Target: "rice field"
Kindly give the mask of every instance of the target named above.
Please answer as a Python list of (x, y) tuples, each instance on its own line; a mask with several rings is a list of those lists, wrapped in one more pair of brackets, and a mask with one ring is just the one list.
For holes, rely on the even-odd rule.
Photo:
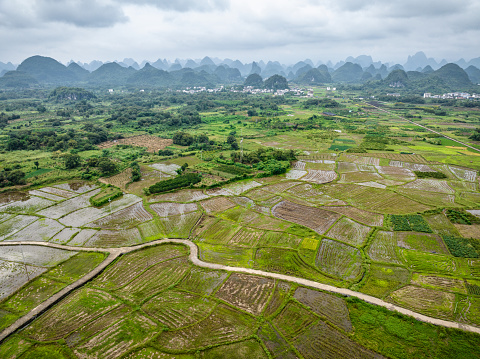
[(197, 204), (193, 203), (185, 203), (164, 202), (160, 203), (157, 203), (150, 205), (150, 208), (156, 212), (160, 217), (166, 217), (170, 216), (183, 214), (191, 212), (198, 210)]
[(160, 202), (194, 202), (209, 198), (210, 196), (204, 193), (200, 190), (180, 190), (180, 191), (151, 196), (148, 200), (149, 203)]
[(435, 234), (415, 232), (396, 232), (397, 245), (401, 248), (421, 251), (436, 254), (449, 254), (449, 252), (440, 236)]
[(344, 217), (339, 220), (335, 224), (325, 235), (331, 238), (335, 239), (353, 246), (358, 247), (362, 245), (366, 239), (369, 232), (370, 232), (371, 228), (363, 225), (352, 220)]
[(255, 315), (260, 315), (263, 311), (271, 295), (275, 285), (273, 280), (260, 277), (236, 273), (232, 273), (215, 294), (216, 297), (236, 307)]
[(454, 194), (456, 192), (448, 185), (447, 181), (442, 180), (426, 179), (418, 179), (414, 181), (406, 184), (402, 186), (402, 188), (418, 190), (420, 191), (435, 192), (450, 194)]
[(476, 182), (477, 176), (477, 171), (466, 169), (461, 168), (452, 166), (448, 166), (449, 169), (458, 179), (471, 182)]
[(95, 221), (85, 225), (88, 227), (107, 229), (125, 229), (136, 226), (142, 223), (149, 221), (153, 219), (153, 217), (150, 213), (146, 211), (141, 202), (140, 202), (131, 206)]
[(204, 208), (207, 213), (220, 212), (222, 212), (230, 208), (235, 207), (235, 204), (228, 199), (224, 197), (218, 197), (210, 199), (209, 199), (205, 201), (201, 202), (202, 207)]
[(307, 175), (306, 175), (300, 179), (303, 181), (309, 182), (313, 183), (320, 184), (331, 182), (337, 178), (337, 175), (335, 171), (312, 170), (309, 170)]
[(401, 263), (396, 251), (397, 243), (393, 232), (382, 231), (378, 231), (375, 236), (368, 250), (367, 254), (373, 261), (378, 262), (394, 263), (399, 264)]
[(342, 216), (336, 213), (317, 208), (305, 206), (288, 201), (282, 201), (271, 210), (275, 217), (302, 225), (312, 229), (319, 234), (323, 234)]
[(359, 277), (363, 271), (362, 266), (362, 257), (359, 250), (355, 248), (342, 243), (327, 239), (323, 239), (316, 258), (315, 261), (316, 266), (325, 272), (343, 279), (346, 280), (353, 280)]

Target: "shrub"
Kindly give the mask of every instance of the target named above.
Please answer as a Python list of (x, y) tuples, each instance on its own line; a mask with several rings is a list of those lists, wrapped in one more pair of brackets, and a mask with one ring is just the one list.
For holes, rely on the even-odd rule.
[(92, 205), (98, 207), (103, 205), (110, 201), (115, 199), (123, 195), (123, 193), (119, 188), (112, 186), (110, 186), (105, 188), (100, 192), (96, 195), (91, 197), (90, 198), (89, 200)]
[(443, 173), (441, 172), (428, 172), (414, 171), (415, 175), (419, 178), (428, 178), (443, 179), (448, 177)]
[(412, 231), (429, 233), (433, 232), (428, 224), (421, 215), (415, 214), (417, 215), (390, 215), (390, 221), (392, 225), (394, 231)]
[(197, 183), (201, 181), (200, 175), (193, 173), (188, 173), (186, 174), (180, 175), (172, 179), (168, 179), (163, 181), (160, 181), (153, 185), (149, 187), (149, 193), (154, 194), (152, 193), (157, 193), (166, 192), (172, 190), (189, 186)]
[(478, 258), (479, 256), (477, 252), (469, 239), (465, 238), (459, 237), (444, 236), (443, 238), (449, 249), (452, 254), (457, 257), (474, 258)]

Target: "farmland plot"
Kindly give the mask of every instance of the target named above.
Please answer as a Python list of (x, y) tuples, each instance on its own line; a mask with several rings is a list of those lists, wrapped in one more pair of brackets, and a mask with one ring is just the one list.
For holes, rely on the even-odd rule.
[(257, 189), (255, 189), (251, 191), (248, 192), (248, 194), (246, 194), (247, 197), (252, 199), (256, 201), (261, 201), (265, 200), (274, 196), (274, 195), (276, 195), (269, 191), (267, 191), (261, 188)]
[(141, 224), (137, 227), (139, 230), (142, 236), (145, 241), (150, 240), (159, 239), (165, 236), (163, 228), (159, 222), (155, 221), (150, 221)]
[(263, 348), (257, 340), (253, 339), (249, 339), (244, 341), (220, 346), (205, 350), (200, 353), (199, 359), (222, 358), (228, 357), (232, 359), (250, 358), (261, 359), (265, 359), (269, 358)]
[(169, 165), (162, 163), (155, 163), (157, 164), (153, 164), (149, 165), (149, 166), (162, 172), (176, 177), (177, 173), (176, 171), (182, 167), (176, 164), (167, 164)]
[(184, 214), (198, 210), (197, 204), (193, 203), (177, 203), (161, 202), (163, 203), (158, 203), (150, 205), (150, 208), (156, 212), (160, 217), (168, 217), (168, 216)]
[(325, 318), (330, 322), (348, 332), (353, 330), (349, 316), (349, 312), (345, 300), (334, 295), (321, 292), (301, 287), (300, 287), (295, 291), (294, 298), (310, 308), (313, 312)]
[(326, 237), (327, 236), (357, 247), (362, 245), (371, 229), (370, 227), (362, 225), (350, 219), (346, 218), (342, 218), (326, 233)]
[(39, 189), (40, 191), (52, 194), (63, 198), (66, 199), (70, 198), (76, 195), (76, 193), (69, 190), (62, 189), (57, 187), (44, 187)]
[(101, 230), (95, 233), (85, 244), (86, 247), (115, 247), (128, 246), (138, 244), (142, 242), (142, 239), (139, 230), (136, 228), (130, 228), (132, 229), (118, 230)]
[(361, 157), (353, 155), (344, 154), (344, 158), (348, 161), (353, 162), (357, 164), (371, 165), (378, 166), (380, 161), (378, 158), (372, 157)]
[(460, 297), (456, 304), (455, 313), (455, 320), (464, 323), (472, 325), (479, 326), (480, 324), (480, 300), (478, 297), (470, 296), (466, 296), (464, 297)]
[(397, 243), (394, 237), (394, 232), (378, 231), (370, 246), (368, 250), (368, 255), (373, 261), (380, 262), (384, 262), (400, 264), (401, 262), (397, 255), (396, 250)]
[(302, 171), (306, 169), (305, 168), (306, 163), (302, 161), (296, 161), (292, 163), (292, 167), (293, 169)]
[(169, 351), (179, 348), (186, 350), (192, 350), (202, 348), (211, 345), (217, 345), (229, 342), (238, 341), (248, 337), (253, 334), (255, 323), (253, 318), (240, 312), (230, 308), (226, 305), (220, 304), (215, 309), (207, 318), (200, 322), (189, 327), (175, 331), (163, 332), (155, 340), (157, 345)]
[(292, 248), (294, 249), (297, 248), (301, 241), (301, 238), (295, 236), (284, 232), (268, 231), (260, 238), (258, 245), (259, 246), (277, 247)]
[(288, 343), (282, 337), (273, 327), (269, 322), (264, 322), (260, 327), (257, 333), (258, 336), (263, 342), (274, 358), (295, 359), (298, 358), (293, 351)]
[(96, 356), (107, 359), (120, 357), (122, 355), (135, 345), (141, 345), (151, 339), (156, 333), (157, 325), (149, 318), (137, 312), (132, 314), (128, 317), (122, 319), (110, 327), (76, 348), (75, 352), (79, 357), (84, 358)]
[(383, 179), (378, 173), (366, 172), (349, 172), (347, 173), (343, 173), (340, 178), (339, 183), (360, 182), (371, 182)]
[(264, 311), (264, 316), (269, 317), (274, 316), (278, 310), (282, 308), (285, 303), (289, 298), (288, 294), (290, 293), (291, 288), (291, 284), (287, 282), (277, 280), (275, 288), (273, 294)]
[(293, 343), (297, 350), (302, 354), (305, 359), (315, 359), (319, 358), (319, 352), (325, 358), (334, 358), (379, 359), (384, 357), (363, 347), (350, 339), (348, 336), (334, 329), (324, 322), (320, 321), (295, 339)]
[(428, 288), (433, 289), (445, 291), (455, 292), (463, 294), (467, 294), (467, 289), (466, 289), (464, 280), (462, 280), (455, 278), (445, 277), (433, 275), (428, 275), (417, 273), (413, 273), (411, 284)]
[(356, 164), (355, 163), (347, 162), (339, 162), (338, 165), (338, 172), (341, 173), (358, 172), (358, 168)]
[(288, 221), (303, 225), (311, 229), (320, 234), (324, 234), (331, 226), (335, 222), (342, 216), (333, 212), (332, 212), (317, 208), (300, 205), (289, 201), (282, 201), (272, 209), (272, 213), (277, 217)]
[(220, 263), (226, 265), (233, 266), (252, 267), (253, 261), (253, 253), (254, 251), (250, 248), (246, 248), (230, 247), (219, 245), (212, 245), (202, 242), (198, 242), (197, 244), (199, 248), (199, 258), (206, 262), (215, 263)]
[(328, 273), (346, 280), (352, 280), (358, 277), (362, 272), (362, 257), (360, 251), (357, 249), (341, 243), (327, 239), (323, 239), (316, 258), (316, 266), (322, 270)]
[(278, 183), (269, 185), (264, 187), (263, 188), (264, 191), (267, 191), (275, 194), (283, 192), (294, 186), (295, 186), (301, 183), (302, 182), (288, 181), (283, 181)]
[(62, 230), (65, 227), (53, 219), (45, 218), (40, 218), (40, 219), (29, 225), (12, 236), (9, 237), (5, 240), (10, 241), (24, 241), (28, 240), (33, 241), (48, 241), (54, 236)]
[(381, 166), (377, 165), (376, 167), (378, 172), (382, 175), (384, 175), (391, 179), (401, 181), (407, 181), (415, 179), (415, 175), (411, 170), (401, 167)]
[(114, 292), (121, 297), (133, 303), (138, 303), (155, 294), (165, 290), (179, 281), (189, 270), (189, 263), (186, 257), (178, 257), (180, 258), (173, 259), (154, 265), (146, 270), (127, 284)]
[(110, 327), (115, 323), (121, 320), (132, 312), (131, 308), (123, 304), (121, 304), (102, 316), (97, 318), (93, 321), (77, 329), (66, 337), (65, 341), (70, 348), (76, 347), (79, 343), (84, 342), (88, 338), (92, 337)]
[(369, 272), (366, 282), (362, 286), (360, 290), (362, 292), (376, 297), (383, 298), (391, 292), (408, 283), (410, 274), (408, 270), (404, 268), (396, 266), (388, 266), (375, 264), (371, 264)]
[(27, 265), (26, 266), (22, 263), (11, 262), (9, 261), (0, 260), (0, 300), (6, 298), (15, 292), (31, 280), (45, 272), (48, 269), (44, 268), (35, 266)]
[(235, 207), (235, 204), (231, 202), (231, 201), (224, 197), (217, 197), (201, 202), (202, 207), (204, 208), (207, 213), (218, 212), (222, 212), (230, 208)]
[(32, 196), (40, 197), (58, 202), (65, 200), (65, 197), (58, 196), (50, 193), (39, 191), (41, 190), (32, 190), (27, 193)]
[(173, 330), (188, 326), (201, 321), (214, 309), (216, 303), (201, 296), (188, 293), (171, 290), (155, 296), (141, 307), (146, 313), (154, 318), (167, 327)]
[(80, 194), (91, 191), (97, 188), (98, 187), (93, 184), (91, 184), (87, 182), (81, 181), (74, 181), (72, 182), (55, 185), (53, 187), (62, 189), (75, 192), (79, 194)]
[(143, 249), (123, 256), (115, 262), (115, 266), (110, 266), (91, 283), (96, 287), (107, 290), (115, 290), (125, 285), (148, 268), (162, 262), (189, 254), (184, 246), (163, 244), (159, 246)]
[(83, 229), (68, 242), (68, 245), (75, 246), (83, 246), (97, 231), (98, 230), (90, 229)]
[(453, 312), (455, 300), (455, 294), (409, 285), (391, 293), (390, 298), (396, 303), (402, 306), (424, 314), (447, 319), (451, 319)]
[(233, 225), (227, 221), (219, 220), (211, 225), (203, 232), (196, 237), (207, 242), (215, 244), (227, 244), (230, 239), (238, 229), (238, 225)]
[(135, 226), (153, 219), (153, 217), (150, 213), (146, 211), (141, 202), (116, 212), (112, 214), (90, 223), (86, 225), (88, 227), (101, 228), (108, 229), (106, 228), (115, 229), (124, 229)]
[(64, 250), (60, 249), (41, 246), (27, 245), (14, 245), (10, 246), (0, 246), (0, 259), (22, 263), (25, 263), (36, 266), (49, 267), (54, 267), (58, 264), (77, 254), (78, 252)]
[(257, 202), (259, 203), (257, 204), (262, 207), (267, 207), (269, 208), (273, 206), (277, 203), (281, 201), (284, 198), (280, 196), (274, 196), (266, 200)]
[(361, 154), (364, 156), (369, 156), (388, 159), (391, 160), (406, 162), (410, 162), (427, 164), (428, 162), (421, 155), (413, 154), (409, 154), (389, 153), (372, 153), (368, 154)]
[(406, 184), (401, 187), (404, 188), (413, 189), (417, 190), (431, 192), (436, 192), (450, 194), (454, 194), (455, 192), (447, 183), (447, 182), (443, 180), (427, 179), (418, 179), (414, 181)]
[(212, 293), (217, 287), (221, 285), (228, 276), (227, 272), (218, 271), (214, 271), (199, 267), (192, 267), (191, 271), (188, 273), (176, 287), (176, 288), (196, 293), (203, 295), (208, 295)]
[(243, 274), (237, 273), (232, 273), (215, 294), (216, 297), (223, 300), (228, 303), (254, 315), (260, 315), (263, 311), (274, 288), (274, 281), (266, 278)]
[(138, 135), (111, 141), (106, 141), (99, 144), (98, 147), (101, 149), (109, 148), (118, 145), (129, 145), (141, 147), (146, 147), (148, 152), (157, 152), (161, 149), (173, 144), (173, 141), (170, 139), (164, 139), (156, 136), (150, 135)]
[(24, 332), (28, 337), (41, 341), (48, 341), (61, 339), (74, 330), (84, 325), (97, 317), (99, 317), (117, 306), (118, 302), (109, 294), (89, 288), (83, 288), (74, 292), (56, 306), (55, 310), (49, 311), (35, 320)]
[(1, 207), (0, 208), (0, 212), (7, 212), (22, 213), (29, 214), (37, 212), (43, 209), (51, 206), (57, 203), (54, 201), (38, 197), (32, 196), (28, 199), (23, 201), (17, 201), (11, 202)]
[(329, 206), (328, 210), (342, 214), (354, 220), (365, 224), (371, 226), (376, 226), (381, 227), (383, 224), (384, 216), (379, 214), (366, 211), (354, 207), (348, 206)]
[(8, 237), (21, 230), (21, 229), (38, 220), (38, 217), (32, 216), (22, 215), (18, 215), (5, 221), (0, 224), (0, 240), (3, 240)]
[(307, 171), (301, 170), (293, 169), (289, 171), (288, 171), (286, 175), (286, 178), (289, 179), (299, 179), (306, 175), (307, 173)]
[(428, 215), (424, 217), (428, 224), (429, 224), (433, 231), (440, 235), (446, 235), (455, 237), (460, 235), (457, 230), (443, 213), (438, 214)]
[(290, 188), (285, 192), (293, 195), (293, 196), (318, 204), (324, 204), (336, 201), (337, 200), (325, 194), (321, 191), (315, 188), (310, 184), (303, 184)]
[(310, 182), (320, 184), (331, 182), (337, 178), (337, 175), (335, 171), (310, 170), (309, 170), (307, 175), (301, 178), (302, 181)]
[(64, 228), (51, 239), (51, 242), (63, 244), (65, 244), (74, 236), (81, 231), (77, 228)]
[(400, 253), (406, 264), (412, 271), (419, 272), (426, 272), (450, 275), (456, 275), (460, 274), (465, 275), (466, 270), (460, 265), (461, 263), (457, 259), (450, 256), (434, 254), (430, 254), (422, 252), (409, 250), (402, 250), (401, 248)]
[(331, 171), (335, 170), (335, 162), (331, 163), (326, 163), (323, 161), (305, 161), (307, 162), (306, 166), (306, 170), (310, 171), (311, 170), (318, 170)]
[(129, 167), (123, 171), (122, 172), (110, 177), (105, 178), (105, 177), (99, 179), (100, 182), (112, 185), (119, 188), (123, 191), (125, 191), (128, 183), (131, 182), (132, 172), (132, 168)]
[(58, 204), (41, 211), (37, 214), (51, 218), (56, 219), (83, 208), (91, 206), (89, 198), (99, 193), (101, 189), (97, 189), (97, 190), (66, 200)]
[(12, 218), (14, 215), (15, 214), (4, 213), (0, 213), (0, 223), (7, 220), (8, 219)]
[(390, 161), (389, 165), (393, 167), (403, 167), (412, 171), (427, 172), (436, 172), (436, 171), (425, 164), (411, 163), (399, 161)]
[(209, 198), (210, 196), (205, 194), (200, 190), (179, 190), (181, 191), (171, 193), (167, 193), (154, 196), (150, 197), (148, 200), (149, 203), (158, 202), (167, 202), (171, 201), (176, 202), (194, 202)]
[(448, 166), (449, 170), (459, 179), (471, 182), (476, 182), (477, 176), (477, 172), (472, 170), (469, 170), (451, 166)]
[(160, 221), (165, 229), (166, 236), (172, 238), (188, 238), (196, 223), (201, 219), (202, 213), (197, 211), (175, 216), (160, 218)]
[(280, 331), (287, 340), (291, 340), (307, 330), (308, 327), (318, 320), (317, 316), (312, 315), (313, 313), (304, 308), (300, 305), (292, 301), (290, 301), (277, 316), (273, 319), (273, 323)]
[(397, 192), (409, 198), (418, 202), (424, 203), (427, 205), (443, 207), (447, 204), (450, 205), (454, 205), (455, 199), (455, 195), (436, 192), (430, 192), (423, 190), (412, 189), (399, 187), (397, 188)]
[(431, 208), (390, 191), (350, 184), (336, 184), (325, 187), (324, 191), (328, 194), (334, 197), (347, 200), (357, 207), (377, 212), (393, 214), (401, 214), (417, 212), (422, 212), (431, 209)]
[(431, 253), (435, 253), (444, 254), (448, 255), (449, 253), (443, 241), (438, 235), (426, 233), (416, 232), (396, 232), (397, 243), (398, 247), (408, 249), (416, 250)]
[(386, 188), (386, 185), (377, 182), (369, 181), (368, 182), (364, 182), (358, 183), (358, 185), (370, 187), (384, 189)]
[(261, 231), (244, 227), (241, 227), (228, 242), (228, 244), (234, 246), (238, 246), (255, 247), (257, 244), (260, 238), (265, 232)]
[(235, 183), (229, 184), (223, 187), (223, 189), (231, 194), (235, 195), (239, 195), (245, 192), (257, 187), (262, 186), (262, 184), (253, 180), (248, 180), (250, 181), (243, 181)]

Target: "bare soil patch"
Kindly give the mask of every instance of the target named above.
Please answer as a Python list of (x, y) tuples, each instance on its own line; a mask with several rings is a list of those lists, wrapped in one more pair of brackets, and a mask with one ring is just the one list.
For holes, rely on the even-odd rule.
[(165, 148), (166, 147), (173, 144), (173, 140), (169, 139), (163, 139), (155, 136), (149, 135), (140, 135), (138, 136), (134, 136), (113, 141), (107, 141), (100, 144), (97, 146), (101, 149), (106, 149), (120, 144), (123, 145), (129, 145), (141, 147), (146, 147), (148, 152), (155, 152)]

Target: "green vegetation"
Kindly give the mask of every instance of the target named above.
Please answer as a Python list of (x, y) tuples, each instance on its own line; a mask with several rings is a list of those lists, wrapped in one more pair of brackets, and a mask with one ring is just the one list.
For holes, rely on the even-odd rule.
[(443, 179), (448, 177), (443, 173), (441, 172), (428, 172), (414, 171), (415, 175), (419, 178), (428, 178)]
[(480, 224), (480, 218), (477, 217), (469, 213), (464, 210), (451, 209), (447, 209), (446, 211), (446, 215), (449, 220), (453, 223), (463, 224), (465, 225)]
[(452, 254), (457, 257), (474, 258), (478, 258), (479, 254), (477, 253), (476, 249), (471, 242), (475, 240), (470, 240), (466, 238), (445, 236), (443, 238), (449, 249)]
[(200, 182), (202, 178), (198, 174), (194, 173), (189, 173), (185, 174), (179, 175), (176, 178), (170, 179), (158, 182), (148, 188), (150, 194), (165, 192), (193, 185)]
[(433, 232), (429, 225), (421, 215), (391, 215), (390, 219), (394, 231), (412, 231), (429, 233)]
[(94, 196), (90, 197), (89, 201), (93, 205), (97, 207), (99, 207), (117, 198), (122, 197), (123, 193), (119, 188), (112, 186), (108, 186), (104, 188), (99, 192), (99, 193)]

